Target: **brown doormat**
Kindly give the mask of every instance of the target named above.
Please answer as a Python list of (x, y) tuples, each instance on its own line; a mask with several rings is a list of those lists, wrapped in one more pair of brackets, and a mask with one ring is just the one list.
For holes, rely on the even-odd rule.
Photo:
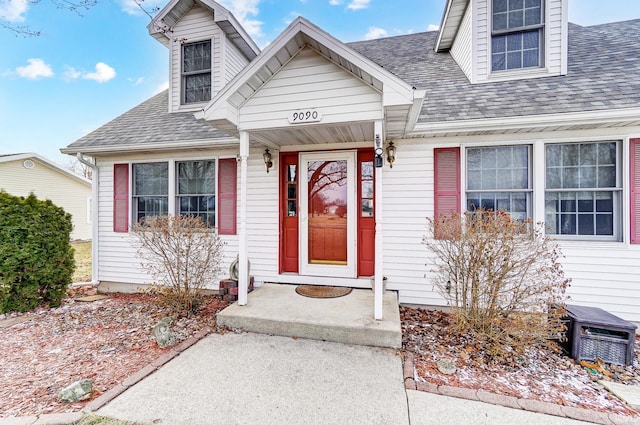
[(318, 298), (335, 298), (344, 296), (350, 294), (353, 288), (343, 287), (326, 286), (312, 285), (298, 285), (295, 290), (299, 294), (307, 297)]

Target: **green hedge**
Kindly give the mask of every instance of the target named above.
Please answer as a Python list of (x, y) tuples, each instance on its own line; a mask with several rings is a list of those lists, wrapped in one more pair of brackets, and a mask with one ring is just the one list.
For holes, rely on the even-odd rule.
[(53, 307), (59, 306), (71, 281), (75, 266), (73, 251), (70, 241), (72, 226), (71, 215), (48, 200), (44, 201), (38, 199), (32, 194), (26, 198), (13, 196), (0, 190), (0, 312), (17, 311), (28, 311), (45, 302)]

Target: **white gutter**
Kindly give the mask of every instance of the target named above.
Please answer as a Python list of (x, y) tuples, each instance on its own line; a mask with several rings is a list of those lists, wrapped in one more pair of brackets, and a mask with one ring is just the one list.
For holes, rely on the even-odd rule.
[(429, 136), (446, 133), (462, 133), (466, 132), (473, 133), (491, 131), (505, 131), (521, 129), (545, 127), (560, 127), (583, 126), (595, 127), (607, 124), (617, 124), (628, 125), (640, 122), (640, 108), (620, 109), (567, 113), (493, 118), (417, 124), (413, 130), (407, 135), (412, 137)]
[(169, 142), (142, 144), (142, 145), (137, 144), (133, 145), (131, 144), (104, 146), (104, 145), (92, 147), (81, 147), (76, 149), (67, 147), (60, 150), (63, 154), (76, 154), (81, 153), (85, 154), (98, 153), (104, 154), (124, 152), (141, 152), (172, 151), (196, 148), (212, 148), (237, 146), (240, 141), (236, 138), (229, 137), (220, 139), (211, 139), (177, 142)]
[(92, 285), (98, 285), (98, 271), (99, 253), (98, 244), (99, 246), (98, 235), (99, 226), (98, 219), (99, 216), (98, 211), (98, 198), (99, 176), (98, 167), (85, 159), (82, 153), (78, 152), (76, 155), (77, 160), (83, 164), (91, 168), (92, 172), (92, 212), (91, 210), (92, 218)]

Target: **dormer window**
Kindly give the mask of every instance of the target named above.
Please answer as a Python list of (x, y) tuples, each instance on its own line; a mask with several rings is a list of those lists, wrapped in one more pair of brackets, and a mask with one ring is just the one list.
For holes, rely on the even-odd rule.
[(542, 0), (493, 0), (492, 5), (491, 62), (493, 71), (500, 71), (543, 66), (543, 36), (544, 24)]
[(211, 100), (211, 40), (206, 41), (186, 44), (182, 45), (182, 79), (183, 93), (182, 104), (205, 102)]

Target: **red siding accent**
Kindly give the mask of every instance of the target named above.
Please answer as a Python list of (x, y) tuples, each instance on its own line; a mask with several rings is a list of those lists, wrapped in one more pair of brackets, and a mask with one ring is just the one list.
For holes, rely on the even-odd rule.
[(630, 204), (630, 227), (631, 235), (630, 242), (633, 244), (640, 244), (640, 139), (631, 139), (630, 142)]
[(434, 181), (434, 218), (444, 214), (456, 213), (460, 213), (460, 148), (436, 148), (434, 151), (434, 168), (435, 172)]
[(236, 225), (237, 221), (236, 217), (237, 209), (237, 162), (235, 158), (218, 159), (218, 208), (217, 212), (218, 226), (218, 234), (231, 235), (236, 234)]
[[(279, 253), (280, 273), (287, 272), (294, 273), (298, 273), (299, 252), (298, 243), (299, 227), (298, 223), (299, 205), (299, 190), (298, 183), (300, 180), (300, 171), (298, 161), (298, 153), (280, 153), (279, 163), (280, 165), (280, 193), (279, 200), (280, 218)], [(291, 182), (292, 186), (292, 196), (289, 196), (288, 177), (287, 173), (289, 165), (293, 165), (297, 166), (295, 181)], [(288, 210), (287, 205), (289, 201), (296, 202), (295, 216), (290, 216), (287, 212)]]
[(128, 232), (129, 228), (129, 164), (114, 164), (113, 173), (114, 188), (113, 191), (113, 232)]
[[(357, 202), (355, 208), (357, 216), (357, 229), (358, 239), (357, 243), (358, 251), (358, 276), (373, 276), (375, 272), (375, 211), (377, 207), (374, 202), (374, 216), (370, 217), (363, 217), (361, 212), (362, 196), (362, 162), (374, 162), (374, 154), (373, 150), (367, 150), (358, 151), (357, 174)], [(374, 178), (373, 183), (375, 189), (375, 167), (374, 170)]]

